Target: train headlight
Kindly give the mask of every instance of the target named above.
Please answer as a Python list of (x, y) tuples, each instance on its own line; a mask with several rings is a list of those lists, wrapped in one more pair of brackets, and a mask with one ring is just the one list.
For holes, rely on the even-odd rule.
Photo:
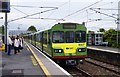
[(54, 49), (54, 52), (57, 53), (59, 51), (56, 49)]
[(78, 52), (81, 52), (81, 49), (78, 49)]
[(86, 51), (86, 48), (84, 48), (80, 49), (84, 52)]
[(85, 48), (82, 48), (78, 49), (78, 52), (85, 52), (87, 50)]
[(61, 49), (54, 49), (54, 52), (57, 53), (62, 53), (64, 51)]
[(59, 50), (60, 54), (62, 51), (63, 50)]

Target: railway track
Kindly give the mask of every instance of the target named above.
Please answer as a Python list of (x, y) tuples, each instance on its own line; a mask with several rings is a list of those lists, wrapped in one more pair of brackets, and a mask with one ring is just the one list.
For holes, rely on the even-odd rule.
[(92, 59), (89, 58), (85, 60), (85, 61), (94, 65), (105, 69), (115, 73), (116, 74), (120, 75), (120, 67), (118, 66), (113, 65), (103, 62)]
[(69, 72), (73, 77), (93, 77), (91, 75), (83, 70), (78, 68), (75, 66), (64, 66), (66, 67), (62, 67)]
[[(114, 77), (120, 77), (120, 68), (117, 66), (106, 63), (102, 62), (89, 58), (88, 58), (84, 60), (86, 61), (84, 62), (86, 62), (92, 65), (97, 66), (96, 68), (99, 69), (98, 67), (103, 68), (106, 70), (110, 70), (108, 71), (115, 73)], [(80, 66), (61, 66), (66, 70), (74, 77), (94, 77), (97, 75), (92, 74), (88, 71), (87, 71), (82, 68), (82, 69), (78, 67)], [(93, 69), (88, 67), (90, 66), (87, 66), (87, 69)], [(94, 70), (92, 70), (90, 71), (94, 72)], [(100, 74), (98, 75), (103, 75), (101, 74)], [(84, 65), (84, 64), (83, 63), (83, 65)], [(98, 70), (98, 72), (99, 72), (99, 71)], [(108, 75), (109, 75), (109, 74), (108, 73)]]
[(74, 77), (120, 77), (120, 68), (116, 66), (101, 62), (101, 63), (98, 61), (87, 59), (86, 59), (85, 63), (77, 65), (78, 66), (64, 66), (63, 68), (67, 71)]

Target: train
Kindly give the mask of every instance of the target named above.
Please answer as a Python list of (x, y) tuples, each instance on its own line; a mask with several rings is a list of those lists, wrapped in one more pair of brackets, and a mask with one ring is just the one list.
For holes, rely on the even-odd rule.
[(36, 47), (38, 48), (47, 55), (51, 58), (56, 62), (60, 64), (73, 65), (78, 65), (79, 63), (83, 63), (85, 58), (87, 57), (87, 45), (86, 41), (87, 33), (86, 35), (87, 27), (86, 29), (84, 22), (83, 24), (67, 22), (68, 23), (58, 23), (53, 26), (49, 29), (48, 30), (40, 31), (30, 34), (26, 35), (25, 40), (26, 38), (28, 42), (32, 44)]

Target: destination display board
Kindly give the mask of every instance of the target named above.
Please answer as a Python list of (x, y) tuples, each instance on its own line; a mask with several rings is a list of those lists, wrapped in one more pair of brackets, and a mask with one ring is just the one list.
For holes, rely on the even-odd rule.
[(64, 24), (63, 27), (63, 29), (76, 29), (76, 25), (74, 24)]

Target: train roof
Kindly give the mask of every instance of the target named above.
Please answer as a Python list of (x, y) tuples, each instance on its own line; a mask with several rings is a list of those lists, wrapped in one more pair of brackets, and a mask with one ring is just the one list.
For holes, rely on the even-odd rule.
[[(53, 26), (54, 26), (58, 24), (79, 24), (81, 23), (71, 22), (59, 22), (57, 23), (50, 28), (50, 29), (42, 30), (32, 33), (28, 34), (29, 35), (37, 34), (41, 32), (50, 30)], [(83, 24), (84, 26), (84, 21), (81, 25)]]

